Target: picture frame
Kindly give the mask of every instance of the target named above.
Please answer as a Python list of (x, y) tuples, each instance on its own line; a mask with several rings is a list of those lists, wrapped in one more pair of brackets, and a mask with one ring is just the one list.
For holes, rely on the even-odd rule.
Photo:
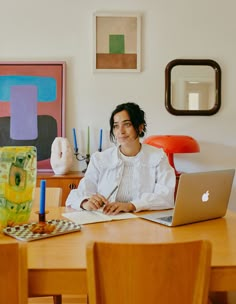
[(18, 61), (16, 62), (0, 62), (0, 123), (1, 127), (0, 138), (0, 146), (35, 146), (37, 149), (37, 171), (53, 172), (50, 164), (51, 148), (52, 143), (56, 137), (65, 137), (65, 75), (66, 63), (62, 61)]
[(94, 72), (141, 72), (141, 13), (111, 12), (95, 12), (93, 16), (93, 40), (94, 44), (93, 57), (93, 68)]

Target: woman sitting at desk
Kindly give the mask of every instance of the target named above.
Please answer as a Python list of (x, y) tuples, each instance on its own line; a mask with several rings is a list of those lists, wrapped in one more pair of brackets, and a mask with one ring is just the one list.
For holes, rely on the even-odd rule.
[(67, 198), (66, 205), (76, 209), (96, 210), (104, 206), (103, 211), (106, 214), (110, 214), (114, 215), (123, 212), (137, 212), (143, 210), (154, 210), (171, 208), (174, 206), (175, 174), (173, 169), (170, 165), (166, 155), (163, 150), (152, 146), (140, 143), (140, 138), (144, 136), (146, 129), (145, 113), (136, 103), (124, 103), (117, 106), (110, 116), (110, 139), (114, 142), (118, 142), (116, 146), (107, 149), (102, 152), (95, 152), (92, 156), (86, 172), (77, 189), (72, 190)]

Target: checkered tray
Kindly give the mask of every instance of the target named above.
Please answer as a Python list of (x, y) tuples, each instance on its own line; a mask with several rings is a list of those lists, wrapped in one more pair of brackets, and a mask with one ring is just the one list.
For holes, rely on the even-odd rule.
[(69, 233), (79, 231), (81, 230), (81, 226), (71, 221), (57, 219), (55, 220), (50, 220), (45, 223), (50, 225), (50, 224), (55, 226), (54, 230), (52, 232), (48, 233), (37, 233), (30, 231), (39, 223), (34, 223), (21, 225), (12, 227), (7, 227), (3, 229), (3, 232), (8, 235), (22, 241), (30, 241), (42, 239)]

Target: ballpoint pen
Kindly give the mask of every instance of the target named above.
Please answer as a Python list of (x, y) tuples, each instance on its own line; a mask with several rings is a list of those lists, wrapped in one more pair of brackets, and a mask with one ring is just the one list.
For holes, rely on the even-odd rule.
[(117, 185), (112, 191), (107, 198), (108, 201), (110, 198), (117, 189), (118, 187)]

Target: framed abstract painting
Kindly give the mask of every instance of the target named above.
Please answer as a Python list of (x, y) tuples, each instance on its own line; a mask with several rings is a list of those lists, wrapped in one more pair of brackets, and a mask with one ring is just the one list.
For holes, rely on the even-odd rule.
[(56, 137), (65, 137), (65, 62), (52, 62), (0, 62), (0, 124), (1, 128), (0, 135), (0, 146), (35, 146), (37, 149), (37, 171), (53, 171), (50, 164), (51, 148), (52, 143)]
[(93, 21), (94, 29), (94, 49), (93, 53), (94, 71), (99, 72), (141, 72), (141, 14), (129, 13), (96, 12), (94, 15), (94, 23)]

